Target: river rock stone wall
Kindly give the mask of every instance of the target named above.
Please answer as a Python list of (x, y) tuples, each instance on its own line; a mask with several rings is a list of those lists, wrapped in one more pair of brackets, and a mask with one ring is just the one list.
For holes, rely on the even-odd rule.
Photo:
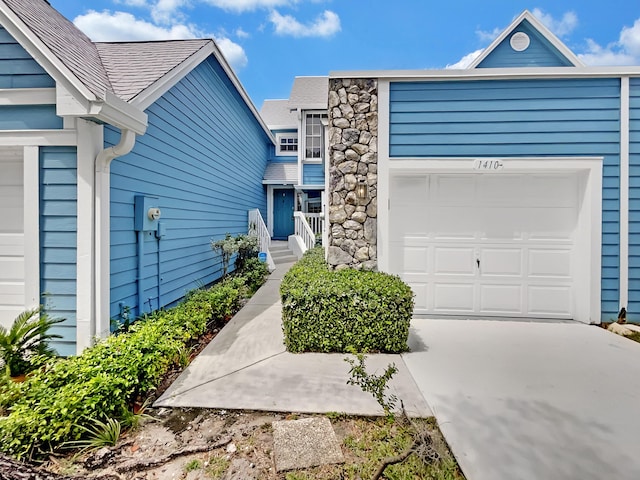
[[(373, 270), (377, 269), (377, 189), (378, 133), (378, 108), (377, 79), (330, 79), (328, 103), (329, 109), (329, 224), (328, 263), (336, 269), (350, 268)], [(359, 201), (356, 196), (356, 187), (360, 181), (366, 182), (368, 189), (368, 201)]]

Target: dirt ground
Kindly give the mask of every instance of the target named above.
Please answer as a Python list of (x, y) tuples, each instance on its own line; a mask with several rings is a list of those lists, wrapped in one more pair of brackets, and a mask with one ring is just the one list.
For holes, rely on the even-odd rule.
[[(149, 417), (137, 429), (123, 434), (117, 445), (81, 454), (52, 458), (45, 468), (56, 473), (84, 478), (134, 480), (213, 480), (278, 480), (360, 478), (370, 478), (370, 474), (361, 476), (365, 471), (370, 472), (378, 462), (370, 463), (370, 443), (388, 443), (391, 450), (401, 433), (402, 428), (386, 424), (383, 419), (371, 419), (334, 415), (331, 420), (345, 457), (345, 465), (317, 467), (304, 471), (276, 473), (274, 460), (272, 421), (303, 418), (294, 414), (196, 409), (162, 409), (149, 409)], [(396, 443), (396, 454), (404, 448)], [(442, 450), (446, 451), (446, 445), (442, 439)], [(390, 450), (385, 455), (394, 453)]]

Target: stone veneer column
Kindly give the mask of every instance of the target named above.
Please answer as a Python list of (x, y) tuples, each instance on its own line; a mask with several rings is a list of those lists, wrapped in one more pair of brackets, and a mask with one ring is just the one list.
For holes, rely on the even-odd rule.
[[(377, 164), (378, 112), (377, 79), (329, 79), (329, 190), (328, 194), (329, 212), (329, 230), (328, 263), (336, 269), (350, 268), (373, 270), (377, 269)], [(366, 181), (369, 191), (369, 199), (365, 202), (358, 202), (355, 191), (357, 183), (362, 180)]]

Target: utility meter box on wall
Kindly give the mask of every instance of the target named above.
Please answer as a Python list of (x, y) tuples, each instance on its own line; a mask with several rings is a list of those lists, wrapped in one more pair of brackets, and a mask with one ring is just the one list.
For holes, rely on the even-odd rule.
[(161, 212), (158, 206), (158, 197), (136, 195), (134, 201), (134, 227), (135, 231), (157, 231)]

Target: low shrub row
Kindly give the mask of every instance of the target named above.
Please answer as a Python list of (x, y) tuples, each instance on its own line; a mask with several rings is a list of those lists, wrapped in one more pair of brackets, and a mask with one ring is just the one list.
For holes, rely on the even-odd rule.
[(179, 306), (151, 314), (131, 325), (126, 332), (111, 336), (75, 357), (51, 360), (45, 367), (30, 374), (24, 383), (5, 382), (0, 389), (0, 451), (18, 458), (37, 458), (65, 443), (80, 439), (90, 426), (99, 421), (115, 419), (126, 425), (131, 416), (131, 407), (136, 398), (145, 396), (156, 388), (159, 381), (172, 365), (180, 362), (180, 357), (191, 341), (203, 334), (209, 326), (228, 320), (240, 307), (243, 296), (249, 290), (254, 290), (264, 279), (266, 268), (257, 264), (248, 277), (238, 276), (229, 278), (208, 289), (199, 290), (189, 295)]
[(408, 349), (407, 340), (413, 309), (413, 294), (409, 286), (396, 276), (383, 273), (347, 269), (332, 272), (324, 260), (323, 249), (317, 248), (307, 252), (303, 258), (291, 268), (282, 281), (280, 290), (283, 308), (283, 325), (286, 348), (292, 352), (312, 351), (317, 352), (402, 352)]

